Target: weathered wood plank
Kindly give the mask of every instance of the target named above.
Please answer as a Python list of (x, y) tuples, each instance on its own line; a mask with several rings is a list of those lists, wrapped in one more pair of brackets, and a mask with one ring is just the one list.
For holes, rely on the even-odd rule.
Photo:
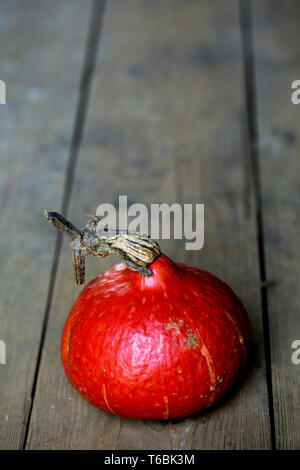
[(294, 340), (300, 339), (300, 303), (299, 280), (300, 276), (299, 247), (300, 232), (299, 223), (299, 191), (300, 160), (299, 139), (300, 106), (291, 103), (291, 83), (300, 77), (299, 23), (300, 19), (299, 1), (293, 0), (286, 2), (266, 0), (262, 2), (255, 0), (253, 4), (253, 19), (258, 111), (260, 170), (266, 268), (267, 278), (274, 280), (275, 285), (267, 290), (270, 331), (275, 424), (277, 449), (300, 449), (300, 366), (294, 365), (291, 360), (291, 345)]
[[(206, 204), (205, 233), (205, 248), (199, 252), (186, 252), (182, 241), (162, 242), (163, 251), (178, 261), (187, 262), (212, 271), (231, 284), (244, 301), (252, 318), (256, 344), (252, 363), (236, 391), (216, 407), (202, 414), (171, 422), (146, 422), (122, 419), (97, 410), (83, 401), (67, 382), (60, 361), (60, 337), (66, 315), (78, 292), (72, 285), (71, 254), (66, 242), (63, 248), (55, 289), (29, 434), (28, 449), (201, 449), (233, 449), (270, 448), (268, 407), (264, 363), (258, 263), (253, 195), (247, 170), (247, 143), (244, 139), (244, 98), (240, 32), (237, 1), (211, 2), (151, 1), (132, 0), (127, 2), (113, 1), (108, 3), (99, 53), (99, 62), (71, 204), (69, 217), (79, 225), (85, 224), (83, 214), (95, 212), (97, 205), (103, 202), (117, 203), (118, 195), (128, 195), (128, 202), (197, 202)], [(91, 278), (115, 261), (88, 260), (87, 277)]]
[(7, 104), (0, 106), (0, 156), (1, 166), (0, 183), (1, 231), (0, 248), (1, 254), (0, 287), (0, 339), (6, 342), (7, 354), (6, 365), (0, 365), (0, 448), (13, 449), (22, 447), (31, 400), (31, 394), (40, 342), (55, 241), (55, 235), (44, 222), (41, 213), (43, 207), (60, 206), (63, 192), (64, 181), (69, 152), (88, 27), (90, 0), (83, 5), (79, 0), (29, 1), (25, 2), (9, 0), (1, 2), (0, 29), (0, 50), (1, 78), (7, 84)]

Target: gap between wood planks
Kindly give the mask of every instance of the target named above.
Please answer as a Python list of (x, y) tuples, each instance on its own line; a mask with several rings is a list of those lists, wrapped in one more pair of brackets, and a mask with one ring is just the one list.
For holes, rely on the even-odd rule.
[[(67, 216), (78, 158), (89, 100), (92, 80), (96, 61), (102, 23), (105, 7), (106, 0), (94, 0), (93, 2), (84, 58), (80, 82), (77, 107), (75, 114), (74, 126), (70, 148), (69, 158), (66, 171), (61, 209), (61, 213)], [(51, 270), (47, 299), (38, 354), (31, 395), (31, 400), (23, 443), (23, 450), (25, 450), (27, 441), (31, 418), (39, 371), (50, 311), (62, 244), (62, 234), (58, 232), (57, 235)]]
[(255, 203), (257, 231), (257, 238), (259, 258), (261, 289), (262, 318), (263, 324), (264, 345), (266, 366), (266, 374), (269, 408), (271, 444), (272, 450), (276, 450), (276, 439), (272, 380), (271, 361), (270, 333), (269, 324), (268, 299), (267, 289), (268, 283), (266, 276), (266, 263), (264, 245), (264, 233), (263, 216), (261, 200), (261, 184), (258, 143), (257, 104), (254, 57), (252, 18), (252, 0), (239, 0), (240, 25), (242, 42), (245, 94), (247, 121), (247, 127), (249, 151), (251, 178), (253, 182)]

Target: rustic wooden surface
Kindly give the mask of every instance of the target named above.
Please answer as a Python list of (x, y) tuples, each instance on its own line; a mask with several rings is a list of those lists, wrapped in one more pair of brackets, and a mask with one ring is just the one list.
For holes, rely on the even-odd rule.
[(297, 1), (282, 2), (269, 0), (261, 2), (256, 0), (253, 11), (254, 15), (255, 61), (257, 84), (259, 147), (265, 254), (267, 278), (275, 280), (274, 286), (268, 290), (267, 303), (269, 314), (271, 349), (271, 360), (276, 438), (277, 447), (281, 449), (300, 449), (300, 367), (291, 363), (292, 342), (300, 337), (300, 292), (299, 288), (300, 270), (299, 244), (300, 234), (299, 226), (300, 214), (299, 204), (300, 186), (300, 161), (299, 128), (300, 108), (291, 103), (291, 83), (300, 77), (300, 47), (296, 37), (300, 18), (299, 5)]
[(38, 358), (56, 237), (41, 221), (41, 208), (46, 207), (60, 207), (62, 198), (77, 100), (89, 18), (89, 1), (84, 8), (80, 1), (35, 1), (23, 2), (6, 0), (0, 4), (0, 47), (1, 78), (7, 84), (7, 104), (0, 107), (1, 161), (0, 192), (1, 218), (0, 323), (0, 337), (7, 345), (7, 365), (0, 365), (0, 448), (22, 448), (31, 408), (32, 391)]
[[(299, 277), (299, 257), (297, 253), (297, 203), (299, 199), (299, 156), (297, 130), (299, 108), (290, 103), (290, 83), (300, 77), (297, 37), (300, 10), (295, 0), (290, 0), (287, 7), (277, 0), (243, 1), (241, 9), (238, 0), (221, 1), (139, 0), (101, 2), (82, 2), (69, 0), (46, 2), (12, 0), (0, 4), (1, 73), (8, 86), (8, 105), (1, 105), (1, 169), (0, 188), (2, 213), (1, 228), (0, 338), (6, 341), (8, 350), (7, 365), (0, 365), (0, 447), (35, 449), (243, 449), (300, 448), (299, 366), (291, 364), (291, 342), (299, 337), (297, 281)], [(117, 204), (119, 195), (128, 195), (128, 203), (189, 202), (205, 204), (205, 246), (200, 252), (185, 251), (183, 241), (162, 242), (162, 249), (174, 259), (212, 271), (231, 285), (247, 307), (254, 328), (255, 344), (250, 362), (238, 385), (220, 404), (205, 412), (185, 419), (156, 422), (128, 420), (99, 411), (85, 402), (67, 383), (60, 361), (60, 335), (68, 310), (79, 292), (72, 284), (71, 253), (67, 243), (61, 241), (41, 217), (40, 209), (62, 209), (78, 226), (86, 224), (84, 214), (95, 212), (97, 205), (104, 202)], [(87, 260), (87, 279), (91, 278), (116, 262), (108, 260)], [(268, 289), (260, 289), (260, 282), (272, 278), (277, 283)]]

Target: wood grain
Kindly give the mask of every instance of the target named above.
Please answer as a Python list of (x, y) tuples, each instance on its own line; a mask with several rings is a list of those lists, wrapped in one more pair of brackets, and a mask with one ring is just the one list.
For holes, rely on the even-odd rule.
[[(71, 251), (65, 242), (61, 255), (39, 375), (27, 445), (27, 449), (258, 449), (271, 447), (261, 317), (258, 258), (252, 184), (248, 159), (248, 143), (245, 136), (244, 89), (241, 42), (237, 1), (196, 2), (131, 0), (127, 2), (113, 0), (107, 6), (91, 102), (72, 195), (69, 217), (76, 225), (85, 225), (84, 213), (95, 213), (98, 204), (104, 202), (117, 204), (119, 195), (128, 195), (128, 203), (175, 202), (205, 203), (205, 248), (198, 252), (185, 251), (183, 241), (162, 241), (164, 251), (176, 260), (193, 264), (213, 272), (229, 283), (241, 297), (249, 311), (255, 335), (255, 345), (251, 363), (238, 386), (223, 402), (204, 413), (183, 419), (164, 422), (149, 422), (122, 419), (97, 410), (82, 400), (67, 382), (60, 361), (60, 336), (67, 313), (79, 290), (72, 285)], [(87, 260), (87, 280), (112, 264), (112, 260)]]
[(261, 181), (266, 271), (267, 278), (275, 282), (274, 286), (270, 287), (267, 295), (270, 329), (272, 369), (276, 440), (278, 449), (300, 449), (300, 366), (294, 365), (291, 360), (292, 351), (291, 346), (294, 340), (300, 339), (300, 297), (299, 286), (300, 270), (299, 245), (300, 231), (299, 227), (300, 213), (299, 206), (300, 188), (299, 183), (300, 165), (299, 131), (300, 105), (291, 104), (291, 83), (300, 77), (300, 53), (298, 36), (300, 16), (299, 2), (293, 0), (284, 2), (266, 0), (262, 2), (254, 0), (253, 5), (253, 15), (255, 62), (257, 89), (260, 170)]
[(31, 401), (31, 396), (46, 304), (56, 234), (48, 230), (47, 222), (42, 219), (41, 210), (45, 207), (60, 207), (76, 106), (88, 25), (90, 2), (64, 0), (23, 2), (11, 0), (1, 1), (0, 30), (0, 48), (1, 79), (7, 83), (7, 104), (0, 106), (0, 149), (1, 171), (0, 177), (1, 237), (0, 241), (1, 259), (0, 282), (0, 337), (7, 345), (7, 365), (0, 365), (0, 449), (17, 449), (22, 447)]

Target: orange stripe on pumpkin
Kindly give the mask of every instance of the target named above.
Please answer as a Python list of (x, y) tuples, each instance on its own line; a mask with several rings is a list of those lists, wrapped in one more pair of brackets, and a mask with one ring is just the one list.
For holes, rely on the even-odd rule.
[(169, 413), (168, 398), (167, 396), (164, 396), (165, 410), (163, 413), (163, 419), (168, 419), (169, 417)]
[(210, 390), (211, 390), (211, 394), (208, 400), (207, 406), (210, 406), (211, 402), (212, 404), (214, 400), (215, 393), (217, 389), (216, 384), (217, 386), (217, 379), (214, 366), (214, 362), (210, 353), (207, 347), (203, 341), (200, 334), (198, 328), (197, 330), (197, 334), (200, 340), (202, 345), (200, 350), (202, 355), (205, 359), (207, 364), (208, 371), (211, 383)]
[(238, 327), (236, 320), (233, 317), (229, 312), (225, 310), (224, 312), (227, 317), (229, 320), (233, 325), (237, 333), (239, 338), (239, 342), (242, 346), (242, 347), (244, 351), (246, 355), (247, 353), (247, 349), (244, 342), (244, 338), (239, 328)]
[(107, 407), (111, 413), (115, 414), (111, 407), (110, 406), (107, 399), (106, 390), (105, 384), (103, 384), (102, 387), (102, 392), (103, 398)]

